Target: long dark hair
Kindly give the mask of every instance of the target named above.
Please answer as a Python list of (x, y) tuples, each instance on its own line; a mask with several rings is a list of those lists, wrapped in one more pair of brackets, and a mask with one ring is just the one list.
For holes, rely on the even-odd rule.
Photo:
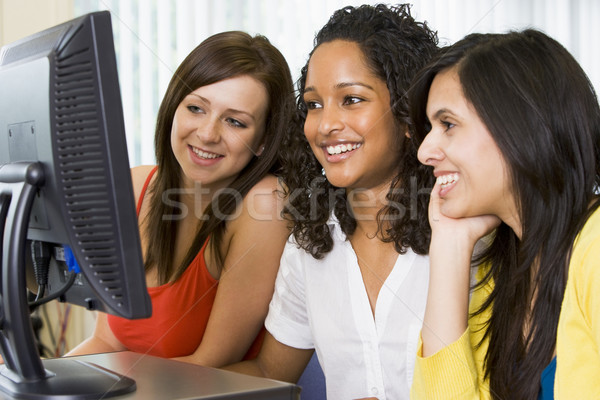
[[(367, 63), (374, 73), (387, 84), (393, 116), (396, 121), (400, 156), (396, 177), (391, 186), (387, 198), (390, 205), (379, 211), (378, 220), (387, 219), (390, 227), (383, 232), (382, 239), (388, 242), (394, 242), (397, 252), (404, 253), (408, 247), (420, 254), (427, 253), (430, 236), (430, 230), (426, 216), (428, 199), (426, 189), (433, 186), (431, 174), (418, 162), (416, 154), (417, 149), (404, 134), (413, 126), (408, 116), (408, 104), (405, 94), (415, 73), (434, 55), (437, 49), (437, 35), (424, 23), (416, 22), (410, 14), (410, 6), (406, 4), (389, 7), (381, 5), (364, 5), (356, 8), (349, 6), (336, 11), (325, 25), (316, 35), (311, 56), (320, 44), (338, 40), (357, 42), (364, 55)], [(327, 222), (333, 210), (345, 235), (351, 235), (356, 228), (356, 221), (348, 207), (345, 190), (332, 186), (322, 174), (322, 168), (313, 153), (303, 133), (307, 110), (303, 98), (309, 62), (302, 68), (298, 86), (296, 132), (284, 146), (286, 157), (284, 180), (287, 186), (289, 198), (288, 204), (284, 211), (286, 216), (294, 222), (293, 233), (298, 244), (316, 258), (320, 258), (332, 249), (333, 242)]]
[[(485, 361), (485, 376), (489, 379), (492, 396), (496, 399), (537, 399), (541, 373), (553, 357), (560, 309), (566, 284), (570, 252), (575, 238), (591, 211), (589, 207), (599, 183), (600, 110), (594, 89), (581, 67), (561, 44), (539, 31), (529, 29), (505, 34), (473, 34), (447, 48), (420, 73), (410, 94), (411, 114), (416, 126), (417, 138), (420, 142), (430, 129), (425, 114), (428, 93), (433, 79), (438, 72), (452, 67), (456, 68), (464, 94), (488, 129), (506, 161), (522, 227), (521, 239), (504, 223), (498, 227), (491, 243), (474, 264), (486, 263), (491, 268), (481, 284), (493, 279), (494, 289), (476, 314), (491, 307), (491, 317), (487, 323), (484, 339), (490, 339)], [(523, 329), (529, 322), (529, 332)]]
[[(209, 236), (211, 248), (216, 257), (218, 267), (222, 267), (223, 258), (218, 247), (224, 234), (226, 221), (234, 213), (238, 203), (236, 195), (245, 196), (252, 187), (268, 173), (277, 173), (281, 165), (278, 150), (288, 130), (288, 124), (294, 108), (293, 85), (289, 68), (283, 56), (265, 37), (258, 35), (253, 37), (244, 32), (231, 31), (216, 34), (206, 39), (187, 56), (174, 73), (158, 111), (155, 138), (155, 151), (158, 168), (155, 179), (149, 190), (152, 194), (149, 213), (143, 223), (147, 237), (152, 238), (145, 250), (145, 264), (147, 270), (153, 267), (158, 269), (159, 283), (174, 282), (185, 270), (197, 254)], [(177, 215), (179, 211), (172, 205), (178, 202), (178, 194), (173, 194), (166, 203), (162, 197), (169, 190), (180, 187), (182, 183), (182, 171), (173, 153), (170, 138), (175, 111), (183, 99), (190, 93), (200, 87), (240, 75), (250, 75), (265, 86), (269, 99), (264, 137), (264, 149), (261, 155), (253, 158), (232, 183), (227, 191), (215, 197), (210, 205), (205, 208), (202, 222), (193, 243), (181, 265), (172, 266), (172, 259), (177, 221), (173, 218), (164, 218), (164, 216)]]

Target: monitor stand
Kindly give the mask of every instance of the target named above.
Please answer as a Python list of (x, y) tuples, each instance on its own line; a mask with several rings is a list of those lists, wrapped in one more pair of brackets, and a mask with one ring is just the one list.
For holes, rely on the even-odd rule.
[(16, 162), (0, 166), (0, 240), (2, 244), (1, 250), (0, 301), (0, 349), (4, 363), (0, 370), (0, 390), (13, 397), (25, 399), (52, 399), (58, 397), (62, 400), (78, 400), (105, 398), (136, 391), (135, 381), (92, 364), (65, 359), (41, 360), (36, 349), (27, 296), (25, 266), (25, 246), (32, 204), (38, 189), (44, 185), (43, 165), (39, 163)]

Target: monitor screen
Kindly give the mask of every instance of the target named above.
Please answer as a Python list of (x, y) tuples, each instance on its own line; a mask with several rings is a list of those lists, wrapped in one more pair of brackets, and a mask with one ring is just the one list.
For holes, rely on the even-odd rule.
[(125, 378), (103, 371), (96, 375), (69, 364), (68, 359), (40, 360), (33, 341), (27, 298), (25, 266), (35, 260), (42, 270), (41, 296), (60, 296), (61, 300), (132, 319), (151, 316), (151, 304), (147, 291), (128, 158), (110, 15), (108, 11), (86, 15), (4, 46), (0, 53), (0, 199), (0, 220), (3, 224), (2, 250), (0, 347), (5, 364), (0, 372), (0, 390), (25, 399), (31, 391), (49, 391), (48, 396), (66, 396), (59, 391), (67, 390), (69, 398), (95, 398), (88, 391), (103, 391), (112, 378), (129, 386), (101, 394), (118, 394), (136, 387)]

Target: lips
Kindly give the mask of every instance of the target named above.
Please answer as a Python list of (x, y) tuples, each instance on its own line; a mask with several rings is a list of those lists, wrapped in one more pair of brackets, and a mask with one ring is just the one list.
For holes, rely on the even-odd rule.
[(448, 173), (450, 174), (445, 174), (437, 176), (436, 183), (440, 185), (440, 196), (443, 196), (449, 192), (452, 188), (459, 180), (459, 175), (456, 173)]

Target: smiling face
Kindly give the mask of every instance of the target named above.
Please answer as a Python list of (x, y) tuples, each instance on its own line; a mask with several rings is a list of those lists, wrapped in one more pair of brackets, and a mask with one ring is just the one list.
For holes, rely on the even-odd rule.
[(176, 109), (171, 130), (171, 143), (174, 154), (183, 171), (185, 187), (191, 188), (197, 183), (217, 189), (226, 186), (234, 180), (239, 173), (258, 152), (264, 133), (268, 101), (268, 94), (263, 84), (251, 77), (245, 75), (228, 79), (198, 88), (185, 97)]
[(397, 170), (399, 155), (398, 147), (404, 134), (398, 132), (390, 106), (390, 96), (385, 81), (376, 76), (366, 64), (362, 52), (355, 42), (336, 40), (322, 44), (314, 51), (309, 62), (303, 99), (307, 106), (307, 115), (304, 128), (304, 132), (313, 152), (325, 171), (327, 179), (335, 186), (351, 189), (369, 189), (385, 185), (389, 185)]
[(441, 188), (439, 193), (442, 200), (441, 210), (444, 215), (454, 218), (469, 217), (483, 215), (495, 215), (512, 227), (518, 218), (514, 198), (509, 181), (507, 168), (502, 155), (490, 133), (471, 104), (465, 99), (457, 72), (452, 68), (438, 73), (435, 77), (430, 88), (427, 106), (427, 115), (432, 127), (419, 148), (418, 157), (421, 163), (434, 166), (434, 173)]

